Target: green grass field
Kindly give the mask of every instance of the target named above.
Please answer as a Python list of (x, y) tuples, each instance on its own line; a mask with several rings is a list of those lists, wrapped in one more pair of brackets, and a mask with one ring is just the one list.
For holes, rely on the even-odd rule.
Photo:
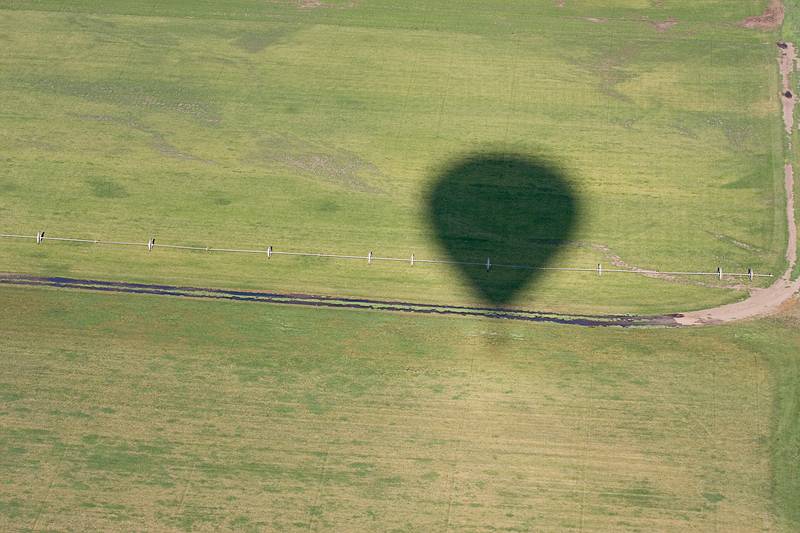
[(797, 475), (800, 314), (737, 326), (681, 330), (588, 329), (473, 319), (453, 319), (261, 305), (7, 288), (0, 291), (0, 400), (0, 529), (95, 530), (167, 529), (372, 530), (422, 531), (468, 530), (791, 531), (800, 525), (796, 503), (800, 495)]
[[(469, 155), (488, 151), (544, 158), (561, 167), (579, 202), (574, 231), (552, 262), (564, 266), (611, 266), (613, 254), (633, 266), (666, 270), (782, 271), (785, 240), (780, 174), (783, 157), (777, 93), (775, 34), (739, 28), (735, 23), (762, 10), (764, 1), (666, 1), (657, 6), (640, 0), (573, 3), (559, 9), (552, 0), (501, 2), (395, 2), (375, 0), (303, 7), (297, 2), (168, 2), (155, 6), (125, 2), (3, 2), (1, 20), (0, 143), (0, 232), (32, 234), (42, 229), (53, 235), (169, 243), (367, 254), (445, 258), (424, 201), (442, 168)], [(446, 266), (424, 268), (281, 258), (268, 265), (258, 257), (101, 249), (3, 240), (0, 252), (3, 269), (32, 273), (279, 289), (327, 294), (475, 303), (479, 298), (457, 270)], [(558, 311), (660, 312), (695, 309), (740, 298), (744, 293), (690, 283), (623, 276), (551, 273), (518, 294), (512, 304)], [(524, 257), (530, 242), (509, 242), (507, 255)], [(678, 23), (664, 32), (653, 25), (672, 16)]]
[[(775, 40), (799, 35), (798, 0), (787, 1), (787, 20), (780, 32), (745, 29), (738, 22), (764, 11), (765, 0), (581, 0), (397, 1), (373, 0), (178, 2), (0, 0), (0, 233), (35, 234), (164, 243), (408, 257), (484, 259), (489, 241), (505, 236), (503, 254), (565, 266), (626, 265), (656, 269), (783, 272), (786, 240), (783, 163), (799, 154), (789, 152), (780, 117)], [(680, 329), (584, 328), (551, 324), (0, 286), (0, 531), (159, 531), (800, 531), (800, 308), (796, 303), (775, 317), (721, 326)], [(463, 304), (494, 302), (554, 312), (662, 313), (703, 308), (744, 297), (733, 281), (546, 272), (518, 291), (522, 278), (455, 268), (179, 251), (0, 239), (0, 272)], [(543, 225), (524, 219), (505, 235), (522, 205), (542, 200)], [(512, 161), (517, 169), (491, 185), (480, 170)], [(558, 183), (541, 186), (524, 175), (538, 165)], [(462, 189), (456, 168), (476, 173)], [(461, 230), (474, 226), (482, 230), (471, 240)], [(477, 201), (463, 189), (485, 191)]]

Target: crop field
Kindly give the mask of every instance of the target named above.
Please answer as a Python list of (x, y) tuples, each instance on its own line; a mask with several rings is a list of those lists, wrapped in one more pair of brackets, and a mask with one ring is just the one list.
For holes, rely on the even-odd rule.
[[(533, 252), (553, 266), (586, 267), (623, 265), (667, 271), (733, 271), (782, 272), (786, 238), (781, 181), (783, 159), (774, 33), (739, 27), (739, 22), (762, 11), (765, 2), (612, 0), (558, 4), (552, 0), (426, 2), (164, 2), (152, 5), (130, 2), (51, 2), (2, 1), (0, 23), (0, 140), (0, 232), (145, 242), (154, 235), (160, 243), (353, 254), (486, 261), (486, 242), (498, 234), (480, 218), (469, 218), (471, 236), (450, 247), (433, 198), (449, 169), (480, 157), (534, 158), (556, 171), (571, 196), (569, 216), (534, 228), (523, 224), (490, 253), (512, 263), (525, 263)], [(237, 256), (139, 248), (118, 249), (50, 243), (34, 248), (31, 241), (3, 241), (0, 256), (4, 270), (39, 274), (299, 291), (307, 293), (465, 303), (481, 299), (468, 280), (501, 273), (461, 272), (456, 267), (383, 264), (282, 257), (268, 263), (260, 256)], [(504, 304), (560, 311), (652, 313), (700, 308), (744, 297), (737, 281), (691, 280), (549, 272), (504, 298)], [(519, 221), (554, 195), (535, 187), (515, 205), (499, 197), (479, 209)]]
[(461, 531), (510, 530), (764, 531), (797, 521), (798, 366), (798, 314), (742, 326), (681, 330), (603, 330), (464, 319), (435, 318), (249, 304), (74, 293), (19, 288), (0, 290), (0, 336), (5, 339), (0, 366), (0, 526), (54, 530), (208, 529)]
[[(356, 0), (106, 1), (0, 0), (0, 234), (81, 238), (141, 243), (125, 247), (0, 237), (0, 531), (800, 531), (800, 307), (796, 298), (771, 317), (714, 326), (668, 329), (657, 315), (710, 307), (741, 299), (772, 280), (483, 268), (488, 256), (494, 264), (672, 271), (785, 272), (787, 240), (784, 164), (800, 156), (800, 133), (785, 134), (779, 98), (778, 39), (800, 40), (800, 4), (787, 0), (784, 26), (764, 29), (749, 22), (775, 0)], [(486, 317), (585, 317), (633, 327), (581, 327)], [(203, 251), (207, 247), (329, 253), (360, 257), (348, 259)], [(309, 302), (361, 302), (372, 311), (285, 305), (300, 294)], [(156, 295), (124, 293), (130, 283), (162, 284)], [(360, 260), (369, 252), (409, 263)], [(264, 298), (222, 299), (252, 289)], [(443, 308), (475, 312), (470, 317), (438, 314)], [(418, 262), (427, 259), (477, 263), (471, 266)], [(22, 287), (20, 280), (39, 280), (52, 286)], [(55, 288), (66, 277), (82, 290)], [(187, 245), (201, 250), (165, 249), (163, 244)]]

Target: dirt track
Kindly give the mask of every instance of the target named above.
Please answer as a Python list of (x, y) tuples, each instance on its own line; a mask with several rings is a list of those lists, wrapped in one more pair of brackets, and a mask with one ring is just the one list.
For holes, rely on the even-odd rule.
[[(788, 268), (780, 278), (771, 286), (765, 289), (752, 289), (749, 297), (743, 301), (710, 309), (682, 314), (675, 319), (679, 325), (695, 325), (721, 323), (772, 314), (776, 311), (800, 291), (800, 277), (792, 283), (791, 274), (797, 262), (797, 228), (794, 205), (794, 175), (792, 163), (787, 163), (784, 168), (784, 183), (787, 202), (786, 212), (788, 231), (788, 241), (786, 253)], [(782, 90), (779, 96), (781, 98), (784, 122), (790, 145), (793, 126), (794, 108), (796, 104), (796, 97), (791, 92), (791, 77), (796, 60), (796, 49), (792, 43), (786, 43), (780, 47), (779, 62), (782, 79)]]
[(694, 325), (722, 323), (771, 314), (775, 312), (795, 295), (800, 289), (800, 277), (792, 283), (791, 275), (797, 260), (797, 228), (794, 215), (794, 185), (792, 165), (788, 164), (785, 167), (785, 183), (787, 199), (788, 243), (786, 256), (789, 266), (782, 276), (771, 286), (765, 289), (752, 289), (750, 297), (742, 301), (710, 309), (686, 313), (675, 318), (678, 325)]

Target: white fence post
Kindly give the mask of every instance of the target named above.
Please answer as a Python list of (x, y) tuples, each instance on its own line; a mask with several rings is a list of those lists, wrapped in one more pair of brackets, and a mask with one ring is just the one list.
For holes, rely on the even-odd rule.
[[(402, 262), (408, 261), (412, 267), (416, 264), (416, 255), (412, 253), (405, 259), (397, 257), (377, 257), (371, 249), (367, 256), (349, 255), (341, 255), (334, 253), (320, 253), (293, 251), (275, 252), (271, 245), (264, 249), (235, 249), (169, 244), (160, 244), (164, 248), (204, 251), (227, 252), (258, 254), (266, 253), (268, 260), (275, 254), (283, 255), (355, 260), (362, 260), (366, 258), (370, 266), (374, 260)], [(55, 242), (68, 242), (140, 247), (142, 242), (124, 242), (56, 236), (45, 237), (45, 231), (36, 231), (36, 236), (0, 233), (0, 238), (27, 239), (35, 238), (36, 245), (42, 244), (46, 239)], [(597, 263), (595, 269), (584, 267), (547, 267), (526, 265), (506, 264), (502, 263), (497, 267), (516, 269), (564, 271), (577, 272), (595, 272), (597, 276), (604, 276), (604, 269), (602, 263)], [(721, 281), (725, 279), (722, 265), (713, 271), (664, 272), (665, 274), (695, 276), (715, 276)], [(748, 267), (746, 273), (736, 271), (729, 273), (729, 280), (740, 277), (746, 277), (752, 282), (757, 277), (773, 277), (773, 274), (755, 273), (753, 267)], [(476, 261), (462, 261), (427, 259), (423, 259), (422, 263), (439, 264), (456, 264), (474, 266), (481, 264)], [(614, 268), (609, 271), (615, 273), (630, 273), (634, 274), (649, 273), (660, 273), (656, 270), (650, 271), (643, 271), (635, 269), (618, 269)], [(146, 244), (148, 252), (152, 252), (156, 245), (156, 237), (151, 237)], [(488, 272), (492, 270), (493, 264), (489, 255), (483, 264)]]

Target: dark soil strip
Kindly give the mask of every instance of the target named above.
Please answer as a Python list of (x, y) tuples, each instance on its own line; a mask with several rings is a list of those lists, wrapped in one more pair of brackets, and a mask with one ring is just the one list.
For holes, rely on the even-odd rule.
[(674, 316), (641, 317), (620, 315), (569, 315), (507, 309), (441, 305), (387, 300), (388, 301), (345, 298), (300, 294), (201, 288), (197, 287), (132, 283), (57, 277), (41, 277), (17, 274), (0, 274), (0, 284), (10, 285), (41, 286), (68, 289), (78, 289), (102, 292), (144, 294), (192, 298), (254, 302), (317, 307), (358, 309), (391, 312), (464, 316), (535, 322), (544, 322), (592, 327), (608, 327), (677, 326)]

